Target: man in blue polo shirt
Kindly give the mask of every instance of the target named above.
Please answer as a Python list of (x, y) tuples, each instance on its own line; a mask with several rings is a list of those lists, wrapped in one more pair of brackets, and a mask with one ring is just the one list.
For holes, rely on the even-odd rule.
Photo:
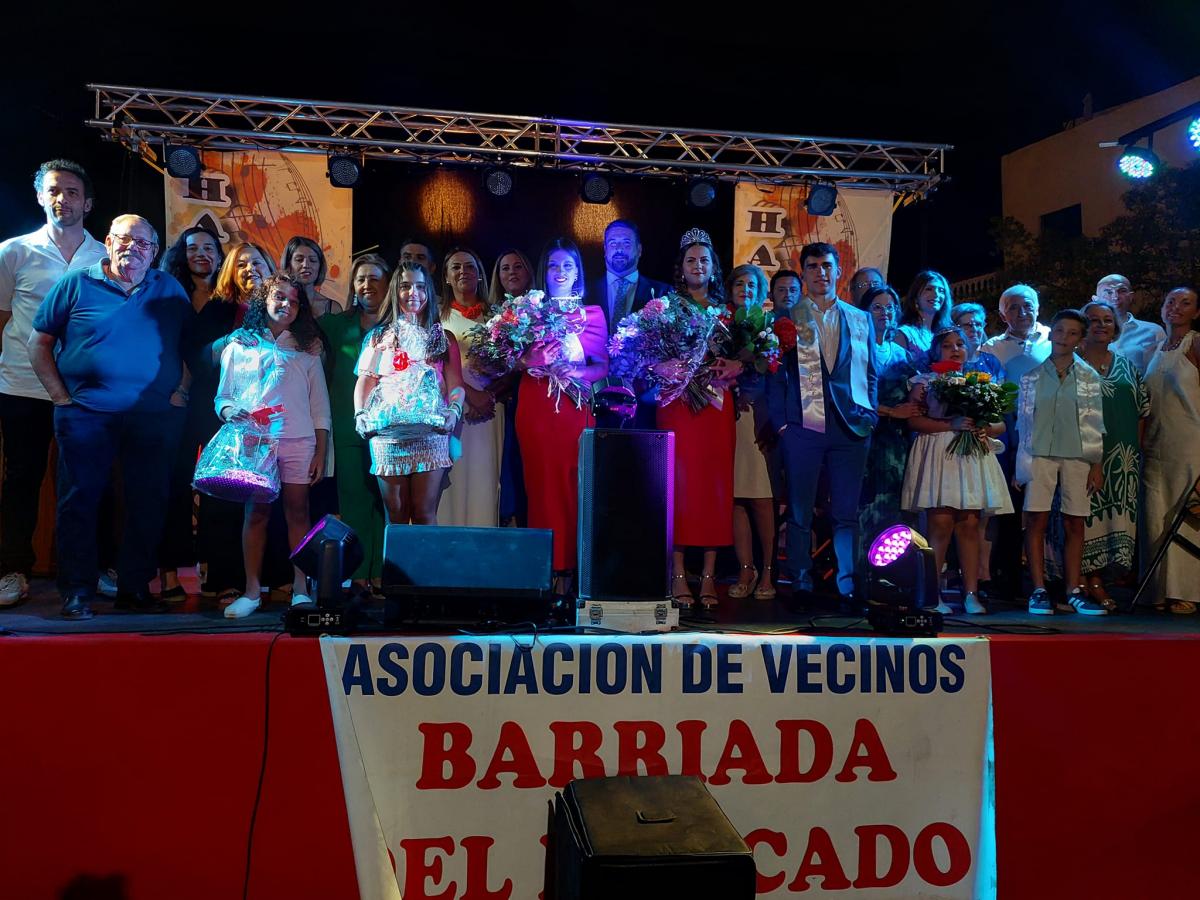
[(160, 246), (155, 228), (139, 216), (123, 215), (114, 220), (104, 243), (109, 257), (86, 269), (67, 274), (52, 287), (35, 316), (29, 346), (32, 366), (54, 404), (54, 430), (59, 449), (57, 527), (59, 588), (64, 602), (62, 616), (74, 619), (90, 618), (95, 581), (97, 508), (115, 458), (119, 457), (124, 475), (125, 521), (119, 558), (117, 608), (146, 612), (162, 610), (147, 589), (156, 567), (156, 551), (161, 534), (179, 417), (166, 415), (172, 405), (185, 405), (181, 346), (194, 313), (187, 295), (175, 278), (151, 268)]

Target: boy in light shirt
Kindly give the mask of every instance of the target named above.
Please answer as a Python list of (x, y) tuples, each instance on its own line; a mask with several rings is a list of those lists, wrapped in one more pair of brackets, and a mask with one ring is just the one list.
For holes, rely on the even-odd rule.
[(1086, 333), (1087, 319), (1077, 310), (1062, 310), (1052, 319), (1049, 357), (1021, 378), (1018, 406), (1019, 445), (1016, 462), (1016, 483), (1025, 491), (1026, 551), (1033, 588), (1027, 607), (1031, 614), (1052, 615), (1055, 609), (1045, 589), (1044, 538), (1056, 489), (1060, 492), (1065, 538), (1063, 552), (1069, 606), (1084, 615), (1106, 616), (1108, 610), (1088, 597), (1081, 575), (1085, 520), (1090, 514), (1090, 495), (1102, 487), (1103, 425), (1100, 375), (1074, 353)]

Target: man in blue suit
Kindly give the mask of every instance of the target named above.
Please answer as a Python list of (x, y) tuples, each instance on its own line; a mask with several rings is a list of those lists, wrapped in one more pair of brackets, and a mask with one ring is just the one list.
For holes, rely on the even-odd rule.
[(766, 377), (759, 432), (779, 441), (787, 476), (788, 510), (785, 522), (788, 552), (787, 566), (796, 594), (812, 591), (811, 526), (817, 483), (822, 465), (826, 466), (831, 487), (834, 546), (838, 564), (837, 586), (846, 608), (857, 613), (862, 605), (855, 597), (854, 561), (858, 535), (859, 498), (871, 432), (877, 421), (877, 395), (873, 323), (870, 315), (837, 298), (839, 263), (837, 248), (827, 243), (811, 243), (802, 248), (800, 261), (804, 295), (789, 312), (796, 329), (796, 347), (786, 353), (777, 372)]
[(590, 302), (602, 306), (605, 311), (609, 335), (613, 334), (620, 319), (641, 309), (651, 298), (665, 296), (671, 289), (669, 285), (640, 275), (638, 267), (642, 250), (638, 228), (633, 222), (617, 218), (606, 227), (604, 239), (605, 276), (588, 285), (587, 294)]

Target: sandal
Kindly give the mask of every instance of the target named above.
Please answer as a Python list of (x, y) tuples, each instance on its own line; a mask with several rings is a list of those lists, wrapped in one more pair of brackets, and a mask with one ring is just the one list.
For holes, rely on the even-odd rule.
[[(696, 600), (687, 584), (687, 578), (686, 574), (676, 574), (672, 576), (672, 592), (671, 597), (681, 608), (689, 610)], [(682, 586), (684, 593), (680, 593), (680, 586)]]
[(1108, 594), (1103, 583), (1098, 578), (1090, 581), (1087, 587), (1088, 596), (1106, 610), (1111, 613), (1116, 611), (1117, 605), (1114, 599)]
[(776, 596), (776, 589), (773, 583), (772, 570), (772, 566), (766, 565), (762, 573), (762, 576), (753, 594), (755, 599), (764, 600), (774, 599)]
[(1184, 615), (1197, 613), (1197, 605), (1194, 601), (1180, 600), (1174, 600), (1169, 604), (1168, 608), (1171, 613)]
[[(758, 577), (758, 573), (756, 569), (753, 565), (742, 565), (737, 583), (731, 586), (728, 592), (728, 596), (733, 599), (741, 599), (750, 595), (754, 591), (754, 587)], [(742, 580), (748, 570), (752, 573), (748, 582)]]
[[(710, 574), (703, 574), (701, 580), (699, 602), (703, 608), (709, 609), (718, 605), (719, 597), (716, 591), (715, 586), (714, 576)], [(709, 589), (704, 589), (707, 582)]]

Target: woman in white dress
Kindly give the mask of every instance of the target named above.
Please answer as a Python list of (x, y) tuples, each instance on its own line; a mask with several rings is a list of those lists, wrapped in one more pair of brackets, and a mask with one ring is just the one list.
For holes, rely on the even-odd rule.
[[(912, 380), (911, 400), (925, 402), (929, 413), (909, 418), (909, 427), (917, 436), (909, 452), (901, 498), (901, 508), (913, 512), (927, 511), (930, 535), (938, 572), (942, 570), (952, 536), (956, 539), (965, 592), (963, 604), (968, 615), (987, 612), (978, 599), (979, 518), (982, 511), (994, 515), (1014, 512), (1005, 480), (989, 439), (1005, 431), (1004, 423), (979, 425), (965, 416), (951, 416), (935, 394), (926, 388), (933, 375), (926, 374)], [(961, 328), (953, 326), (934, 335), (929, 354), (931, 363), (941, 361), (965, 365), (967, 358), (967, 341)], [(946, 452), (956, 433), (973, 430), (989, 449), (984, 455), (964, 456)], [(936, 608), (944, 614), (953, 611), (942, 599)]]
[[(729, 596), (737, 600), (753, 594), (756, 599), (773, 599), (777, 593), (773, 584), (773, 554), (775, 531), (772, 487), (766, 457), (756, 442), (754, 409), (755, 391), (751, 389), (742, 392), (739, 396), (735, 438), (733, 532), (735, 550), (740, 568), (738, 581), (730, 587)], [(747, 305), (762, 305), (768, 294), (768, 282), (760, 267), (749, 264), (736, 266), (726, 280), (726, 294), (733, 309)], [(757, 531), (763, 565), (761, 579), (754, 563), (753, 533)]]
[[(1150, 395), (1151, 407), (1145, 436), (1143, 482), (1143, 567), (1148, 565), (1160, 547), (1185, 495), (1200, 479), (1200, 341), (1195, 330), (1200, 317), (1196, 289), (1180, 287), (1167, 292), (1161, 314), (1168, 335), (1150, 359), (1144, 381)], [(1178, 615), (1195, 613), (1200, 602), (1200, 556), (1174, 541), (1155, 573), (1154, 596), (1156, 605), (1164, 605)], [(1200, 545), (1200, 529), (1195, 516), (1186, 518), (1178, 534), (1195, 545)]]
[(438, 511), (438, 523), (444, 525), (493, 527), (498, 525), (500, 470), (504, 434), (503, 407), (496, 404), (495, 397), (487, 388), (487, 381), (474, 371), (467, 361), (469, 349), (475, 339), (468, 335), (471, 329), (486, 322), (490, 314), (484, 270), (478, 255), (469, 249), (454, 248), (445, 257), (440, 271), (443, 281), (440, 308), (442, 326), (454, 336), (459, 345), (466, 402), (461, 437), (462, 455), (451, 470), (449, 487), (443, 492)]

